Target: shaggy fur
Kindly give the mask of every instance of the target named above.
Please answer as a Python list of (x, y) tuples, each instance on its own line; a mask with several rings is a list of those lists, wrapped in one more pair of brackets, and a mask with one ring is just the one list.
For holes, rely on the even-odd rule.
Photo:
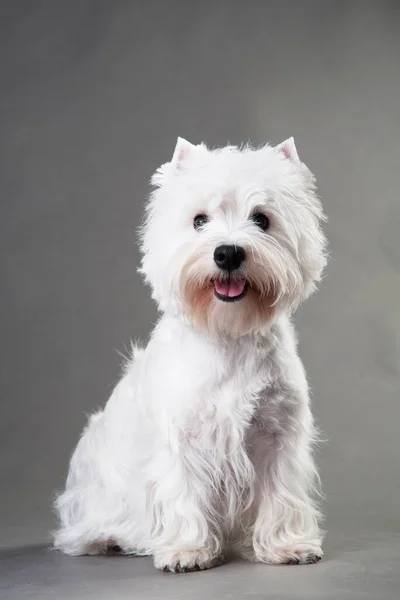
[[(321, 558), (320, 516), (314, 501), (318, 478), (311, 451), (315, 436), (305, 373), (296, 350), (296, 338), (289, 316), (314, 289), (325, 264), (325, 239), (319, 225), (324, 216), (315, 192), (315, 178), (299, 159), (292, 138), (276, 147), (208, 149), (179, 139), (172, 160), (158, 169), (152, 180), (155, 189), (150, 198), (141, 237), (143, 257), (141, 271), (162, 314), (146, 349), (135, 348), (122, 376), (104, 410), (92, 416), (71, 459), (66, 488), (55, 502), (61, 525), (55, 536), (55, 547), (73, 555), (104, 553), (110, 546), (125, 554), (152, 554), (156, 568), (177, 572), (205, 569), (218, 565), (229, 548), (251, 559), (268, 563), (312, 563)], [(217, 267), (213, 251), (223, 243), (245, 249), (245, 261), (230, 274)], [(215, 291), (225, 284), (246, 286), (247, 294), (235, 302), (220, 300)], [(253, 216), (261, 213), (269, 218), (269, 227), (263, 231)], [(199, 213), (207, 218), (196, 229), (192, 223)]]

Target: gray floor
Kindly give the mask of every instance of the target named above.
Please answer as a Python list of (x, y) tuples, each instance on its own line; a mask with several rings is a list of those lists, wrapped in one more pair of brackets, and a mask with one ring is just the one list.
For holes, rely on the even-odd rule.
[[(40, 0), (3, 0), (0, 4), (0, 268), (1, 272), (0, 563), (0, 596), (6, 600), (29, 598), (216, 598), (307, 598), (388, 600), (400, 598), (400, 466), (398, 436), (400, 417), (399, 387), (400, 307), (399, 176), (400, 154), (400, 11), (398, 1), (224, 1)], [(135, 270), (139, 259), (134, 241), (152, 169), (170, 157), (177, 135), (212, 145), (250, 140), (278, 142), (293, 134), (302, 158), (316, 173), (328, 218), (327, 229), (332, 256), (322, 288), (297, 314), (301, 353), (309, 374), (315, 414), (327, 440), (317, 453), (326, 495), (327, 532), (324, 561), (310, 567), (271, 567), (234, 561), (207, 573), (176, 576), (155, 572), (150, 560), (117, 557), (67, 558), (45, 548), (54, 522), (50, 507), (54, 490), (62, 485), (70, 453), (90, 411), (103, 404), (119, 374), (120, 355), (131, 338), (147, 336), (157, 313)]]
[(9, 550), (1, 556), (0, 570), (2, 599), (17, 600), (36, 598), (45, 600), (49, 598), (72, 600), (84, 599), (113, 598), (120, 600), (148, 600), (181, 599), (198, 600), (259, 599), (263, 598), (288, 599), (336, 600), (341, 599), (398, 600), (400, 588), (399, 575), (400, 553), (398, 536), (388, 533), (377, 533), (366, 528), (365, 532), (356, 531), (354, 535), (332, 532), (326, 545), (327, 558), (317, 565), (303, 566), (271, 566), (251, 564), (233, 559), (215, 570), (180, 575), (155, 571), (150, 558), (132, 558), (115, 556), (69, 558), (39, 546)]

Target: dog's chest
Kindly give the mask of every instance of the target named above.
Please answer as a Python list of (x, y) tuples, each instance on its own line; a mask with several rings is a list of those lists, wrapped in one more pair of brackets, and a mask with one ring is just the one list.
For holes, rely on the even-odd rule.
[(274, 366), (274, 359), (270, 352), (247, 344), (239, 344), (235, 347), (226, 349), (224, 353), (219, 357), (214, 366), (214, 378), (207, 392), (199, 412), (197, 422), (200, 435), (205, 440), (211, 435), (215, 441), (216, 437), (225, 446), (233, 447), (247, 432), (259, 411), (259, 404), (265, 389), (273, 376)]

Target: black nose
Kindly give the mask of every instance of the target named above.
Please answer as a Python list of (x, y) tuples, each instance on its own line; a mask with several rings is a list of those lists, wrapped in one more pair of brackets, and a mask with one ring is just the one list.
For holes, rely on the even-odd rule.
[(214, 252), (214, 260), (216, 264), (220, 269), (228, 271), (233, 271), (236, 269), (238, 269), (245, 258), (245, 252), (243, 248), (239, 246), (231, 245), (221, 245), (216, 248)]

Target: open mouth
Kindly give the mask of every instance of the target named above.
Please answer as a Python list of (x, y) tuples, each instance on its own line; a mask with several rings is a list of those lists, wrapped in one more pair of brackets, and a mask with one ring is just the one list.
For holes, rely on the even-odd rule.
[(214, 293), (217, 298), (222, 301), (227, 302), (233, 302), (241, 300), (246, 294), (248, 290), (248, 285), (245, 279), (232, 279), (230, 278), (225, 280), (216, 279), (213, 281), (214, 289)]

